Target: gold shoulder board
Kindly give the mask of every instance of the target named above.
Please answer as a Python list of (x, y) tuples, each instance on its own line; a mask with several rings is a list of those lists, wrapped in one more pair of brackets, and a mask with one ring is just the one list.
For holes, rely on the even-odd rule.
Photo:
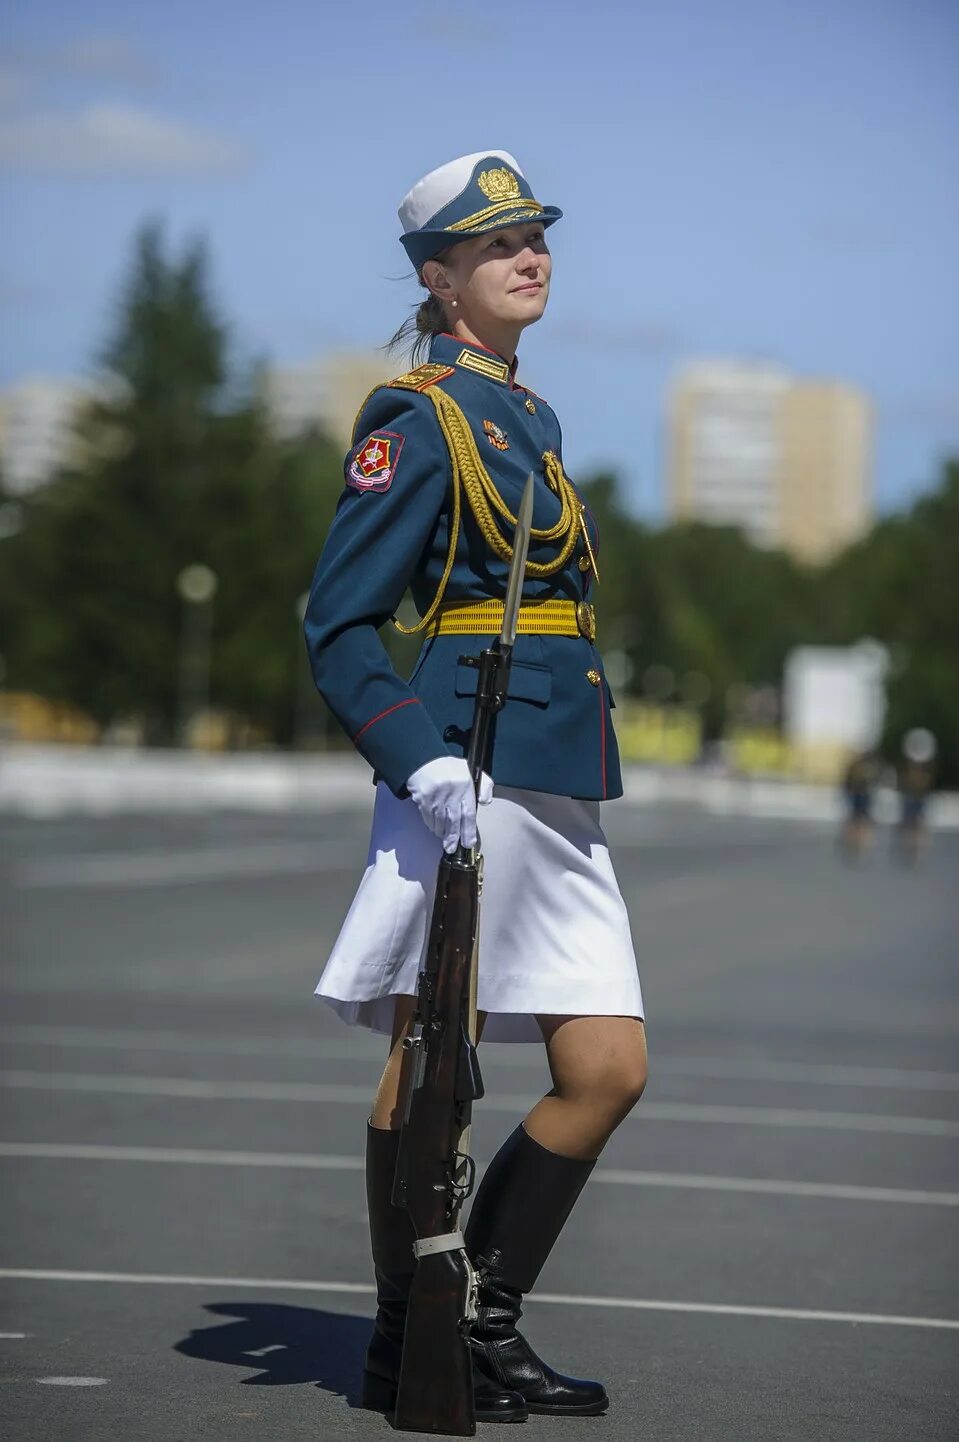
[(426, 363), (387, 383), (390, 388), (397, 388), (415, 391), (423, 391), (430, 386), (454, 373), (454, 367), (438, 363)]

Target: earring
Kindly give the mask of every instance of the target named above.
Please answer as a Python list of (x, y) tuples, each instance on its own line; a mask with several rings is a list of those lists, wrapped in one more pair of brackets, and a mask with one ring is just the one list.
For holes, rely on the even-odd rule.
[(451, 302), (451, 308), (457, 308), (458, 302), (456, 298), (453, 298)]

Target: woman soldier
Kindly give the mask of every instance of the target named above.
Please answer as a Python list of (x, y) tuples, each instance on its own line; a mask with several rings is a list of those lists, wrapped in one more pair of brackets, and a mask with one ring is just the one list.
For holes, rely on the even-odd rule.
[[(563, 1376), (539, 1359), (517, 1329), (523, 1295), (532, 1287), (610, 1134), (638, 1101), (647, 1078), (642, 1002), (626, 912), (600, 823), (600, 802), (622, 794), (618, 755), (589, 596), (598, 537), (561, 464), (561, 428), (548, 404), (515, 381), (520, 333), (544, 314), (552, 270), (544, 232), (562, 213), (538, 203), (512, 155), (491, 150), (460, 158), (426, 175), (401, 202), (402, 243), (428, 296), (394, 341), (416, 333), (412, 359), (428, 361), (369, 395), (358, 416), (341, 499), (314, 577), (304, 626), (316, 685), (378, 778), (367, 869), (317, 990), (346, 1021), (392, 1035), (391, 1048), (367, 1130), (367, 1191), (378, 1308), (364, 1373), (366, 1404), (391, 1410), (395, 1397), (415, 1239), (408, 1215), (390, 1204), (401, 1116), (402, 1043), (411, 1025), (441, 848), (477, 845), (477, 812), (464, 748), (472, 716), (476, 671), (458, 663), (463, 650), (482, 648), (500, 629), (516, 512), (528, 473), (536, 477), (533, 527), (507, 703), (497, 719), (491, 772), (480, 793), (485, 870), (478, 981), (479, 1020), (489, 1041), (544, 1041), (553, 1085), (492, 1159), (473, 1201), (465, 1242), (479, 1277), (479, 1314), (472, 1331), (477, 1416), (484, 1420), (522, 1420), (528, 1413), (602, 1413), (609, 1401), (601, 1383)], [(408, 682), (393, 669), (377, 633), (410, 587), (425, 640)]]

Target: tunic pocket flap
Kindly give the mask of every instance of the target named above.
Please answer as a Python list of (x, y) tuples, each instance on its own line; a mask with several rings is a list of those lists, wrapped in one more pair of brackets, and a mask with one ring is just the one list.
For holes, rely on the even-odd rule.
[[(552, 673), (551, 667), (524, 662), (512, 661), (507, 694), (508, 699), (525, 700), (545, 707), (550, 702)], [(456, 667), (455, 692), (457, 696), (475, 696), (477, 684), (477, 670), (461, 662)]]

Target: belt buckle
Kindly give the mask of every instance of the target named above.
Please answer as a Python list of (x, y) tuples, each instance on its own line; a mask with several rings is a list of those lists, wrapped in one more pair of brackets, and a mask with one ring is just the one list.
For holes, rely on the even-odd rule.
[(590, 642), (594, 641), (596, 636), (596, 624), (595, 609), (593, 605), (585, 601), (581, 601), (576, 604), (576, 622), (580, 635)]

